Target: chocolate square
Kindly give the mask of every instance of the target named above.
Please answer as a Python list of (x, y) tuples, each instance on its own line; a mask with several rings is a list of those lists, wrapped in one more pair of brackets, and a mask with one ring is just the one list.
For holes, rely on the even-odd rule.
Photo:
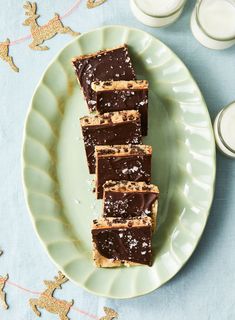
[(134, 181), (144, 181), (149, 183), (151, 178), (151, 162), (152, 150), (151, 146), (141, 145), (134, 146), (126, 145), (121, 145), (112, 147), (106, 146), (95, 146), (96, 154), (96, 186), (97, 198), (100, 199), (103, 197), (103, 186), (105, 182), (110, 180), (117, 181), (123, 180)]
[(134, 110), (128, 111), (123, 111), (108, 113), (101, 115), (94, 116), (84, 117), (80, 119), (86, 152), (87, 159), (90, 173), (92, 174), (95, 173), (95, 158), (94, 154), (96, 145), (106, 145), (129, 144), (137, 144), (141, 143), (141, 130), (140, 115), (138, 111)]
[(82, 89), (90, 111), (96, 110), (96, 93), (92, 90), (91, 85), (92, 82), (102, 80), (102, 81), (111, 80), (135, 80), (136, 78), (135, 74), (128, 51), (127, 45), (123, 45), (116, 48), (100, 51), (92, 54), (84, 55), (73, 58), (72, 62), (79, 82)]
[(146, 136), (148, 131), (148, 82), (145, 80), (137, 80), (135, 81), (101, 81), (92, 83), (92, 87), (96, 94), (96, 107), (98, 112), (102, 114), (102, 113), (114, 111), (136, 109), (141, 113), (142, 135)]
[(136, 265), (152, 265), (152, 246), (151, 242), (152, 232), (151, 219), (147, 217), (140, 219), (136, 219), (124, 221), (119, 219), (111, 219), (113, 218), (106, 219), (94, 220), (92, 231), (93, 249), (93, 255), (94, 261), (97, 267), (117, 267), (123, 265), (127, 266)]
[(143, 182), (119, 181), (109, 181), (104, 184), (104, 187), (103, 218), (109, 217), (118, 218), (129, 219), (147, 215), (152, 218), (154, 229), (155, 229), (156, 222), (157, 208), (158, 204), (159, 190), (157, 186)]

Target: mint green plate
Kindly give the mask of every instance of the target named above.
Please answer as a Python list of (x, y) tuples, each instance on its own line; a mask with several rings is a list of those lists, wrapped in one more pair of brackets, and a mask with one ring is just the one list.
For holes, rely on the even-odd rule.
[[(142, 31), (121, 26), (108, 26), (83, 34), (64, 48), (48, 67), (35, 91), (26, 122), (23, 151), (23, 172), (26, 197), (31, 217), (37, 233), (47, 252), (58, 267), (73, 281), (94, 294), (115, 298), (130, 298), (151, 292), (173, 277), (182, 267), (192, 254), (203, 232), (208, 216), (214, 192), (215, 170), (215, 147), (211, 123), (204, 100), (195, 82), (186, 67), (172, 51), (157, 39)], [(93, 177), (88, 174), (87, 166), (79, 122), (78, 118), (88, 113), (81, 91), (77, 83), (70, 61), (74, 56), (116, 46), (124, 43), (128, 43), (138, 78), (150, 80), (150, 96), (149, 115), (150, 123), (149, 134), (144, 143), (153, 145), (152, 182), (159, 185), (161, 193), (158, 222), (158, 230), (153, 239), (154, 255), (154, 262), (152, 267), (143, 266), (127, 268), (99, 269), (93, 265), (90, 227), (92, 220), (101, 214), (101, 201), (96, 201), (92, 190), (91, 181)]]

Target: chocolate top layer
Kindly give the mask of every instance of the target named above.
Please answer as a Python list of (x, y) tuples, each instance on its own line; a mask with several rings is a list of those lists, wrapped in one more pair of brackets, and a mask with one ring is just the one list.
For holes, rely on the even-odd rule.
[(125, 89), (121, 90), (108, 90), (98, 91), (96, 96), (97, 102), (97, 109), (100, 114), (107, 112), (123, 110), (129, 110), (133, 109), (138, 110), (141, 114), (142, 131), (143, 135), (147, 135), (148, 127), (148, 89)]
[(145, 264), (151, 266), (152, 262), (151, 235), (152, 235), (151, 226), (141, 226), (143, 227), (119, 228), (108, 228), (96, 229), (92, 230), (92, 235), (95, 246), (99, 253), (104, 257), (108, 259), (123, 261), (128, 261), (136, 263)]
[(134, 120), (132, 121), (126, 121), (118, 123), (112, 123), (102, 125), (84, 126), (82, 128), (83, 135), (86, 152), (90, 173), (95, 173), (95, 158), (94, 154), (95, 150), (95, 146), (101, 145), (130, 144), (137, 144), (141, 143), (141, 128), (139, 120)]
[(97, 194), (98, 198), (102, 198), (103, 194), (103, 186), (106, 181), (110, 180), (114, 180), (118, 181), (118, 180), (141, 181), (150, 182), (151, 174), (151, 155), (145, 154), (138, 154), (140, 155), (132, 154), (128, 155), (117, 155), (101, 157), (97, 156), (97, 165), (96, 169), (97, 177)]
[(105, 191), (104, 198), (104, 208), (103, 217), (113, 217), (132, 218), (144, 215), (152, 216), (152, 207), (155, 202), (158, 198), (158, 193), (146, 192), (121, 192)]
[(96, 53), (92, 55), (88, 55), (74, 58), (72, 62), (74, 67), (80, 84), (83, 90), (89, 109), (93, 112), (96, 108), (96, 92), (92, 90), (91, 85), (92, 82), (100, 80), (135, 80), (135, 73), (128, 52), (127, 46), (125, 44), (124, 46), (113, 49), (103, 51)]

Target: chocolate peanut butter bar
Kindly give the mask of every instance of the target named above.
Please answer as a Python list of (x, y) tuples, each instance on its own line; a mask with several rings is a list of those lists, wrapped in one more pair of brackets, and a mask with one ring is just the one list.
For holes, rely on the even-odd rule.
[(114, 111), (136, 109), (141, 113), (142, 131), (142, 135), (147, 135), (148, 127), (148, 82), (145, 80), (138, 80), (134, 81), (97, 81), (92, 83), (92, 88), (96, 93), (96, 107), (98, 112), (102, 114), (102, 113)]
[(124, 181), (108, 181), (103, 185), (104, 191), (103, 214), (104, 218), (110, 217), (127, 219), (134, 218), (147, 215), (152, 218), (153, 228), (155, 231), (157, 211), (158, 205), (159, 191), (158, 187), (152, 184), (148, 184), (144, 182)]
[(100, 81), (113, 80), (135, 80), (136, 78), (135, 74), (130, 57), (128, 51), (127, 45), (123, 45), (116, 48), (104, 50), (91, 54), (84, 55), (72, 58), (72, 61), (77, 77), (79, 83), (82, 89), (90, 111), (96, 111), (96, 93), (92, 90), (91, 85), (92, 82), (102, 80)]
[(93, 257), (94, 261), (97, 267), (118, 267), (123, 265), (127, 266), (136, 265), (152, 265), (152, 244), (151, 246), (152, 231), (151, 218), (147, 217), (138, 219), (126, 220), (110, 218), (94, 220), (92, 229)]
[(135, 110), (130, 110), (128, 111), (123, 111), (106, 113), (102, 115), (90, 116), (86, 116), (80, 119), (86, 152), (87, 159), (90, 173), (95, 173), (95, 158), (94, 154), (96, 145), (106, 145), (129, 144), (141, 144), (141, 132), (140, 113)]
[(117, 181), (123, 180), (132, 181), (143, 181), (149, 183), (151, 178), (151, 165), (152, 147), (145, 145), (117, 145), (113, 146), (95, 146), (96, 168), (96, 186), (97, 198), (99, 199), (103, 197), (103, 186), (105, 182), (110, 180)]

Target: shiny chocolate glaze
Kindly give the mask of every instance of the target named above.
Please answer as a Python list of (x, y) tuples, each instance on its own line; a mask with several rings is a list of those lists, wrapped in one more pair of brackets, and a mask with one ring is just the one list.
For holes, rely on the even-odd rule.
[(126, 228), (116, 228), (114, 227), (98, 229), (93, 229), (92, 234), (93, 242), (95, 243), (96, 249), (104, 258), (111, 259), (121, 261), (126, 261), (143, 264), (151, 266), (152, 264), (152, 256), (151, 239), (152, 233), (150, 224), (149, 226), (145, 226)]
[(149, 183), (151, 178), (151, 155), (143, 154), (131, 154), (123, 155), (115, 154), (117, 155), (105, 156), (99, 156), (98, 159), (96, 171), (97, 173), (96, 181), (97, 185), (97, 198), (100, 199), (103, 197), (103, 184), (107, 181), (111, 180), (116, 181), (124, 180), (131, 181), (143, 181)]
[(152, 206), (158, 198), (158, 193), (142, 191), (140, 192), (135, 192), (133, 191), (129, 192), (109, 191), (105, 191), (104, 198), (104, 209), (103, 216), (106, 217), (134, 218), (145, 214), (151, 217), (152, 211)]
[(126, 89), (124, 90), (113, 90), (98, 91), (96, 99), (97, 99), (97, 110), (102, 114), (107, 112), (125, 110), (130, 110), (137, 109), (141, 114), (142, 133), (145, 137), (147, 135), (148, 127), (148, 89)]

